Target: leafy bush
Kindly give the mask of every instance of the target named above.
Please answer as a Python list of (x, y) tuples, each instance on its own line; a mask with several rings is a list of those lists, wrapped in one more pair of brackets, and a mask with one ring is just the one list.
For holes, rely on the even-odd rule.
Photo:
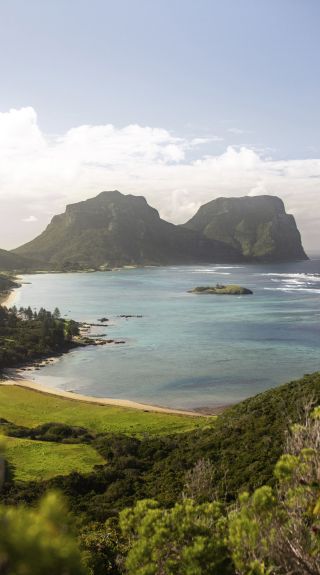
[(85, 575), (86, 570), (83, 564), (77, 542), (71, 532), (63, 499), (55, 493), (49, 493), (42, 501), (38, 509), (29, 509), (20, 506), (12, 507), (0, 506), (0, 572), (4, 574), (17, 575), (42, 575), (46, 573), (53, 575)]
[(247, 492), (240, 496), (238, 509), (230, 513), (229, 522), (230, 544), (237, 572), (242, 575), (284, 575), (291, 573), (298, 575), (319, 575), (320, 571), (320, 410), (318, 409), (307, 420), (304, 425), (294, 425), (287, 446), (287, 453), (281, 456), (275, 467), (276, 487), (263, 486), (255, 491), (251, 497)]
[(48, 441), (62, 443), (89, 443), (93, 440), (94, 436), (85, 429), (77, 426), (70, 426), (70, 425), (53, 422), (46, 423), (33, 428), (29, 428), (17, 425), (4, 419), (0, 419), (0, 425), (3, 429), (3, 432), (12, 437), (17, 437), (44, 441)]
[(124, 534), (132, 544), (125, 563), (128, 575), (223, 575), (232, 573), (232, 565), (228, 555), (228, 551), (226, 543), (227, 523), (226, 518), (222, 513), (221, 507), (217, 502), (198, 504), (191, 500), (186, 499), (181, 503), (176, 503), (174, 507), (168, 510), (160, 509), (156, 501), (152, 500), (139, 501), (133, 509), (122, 511), (120, 515), (120, 526)]

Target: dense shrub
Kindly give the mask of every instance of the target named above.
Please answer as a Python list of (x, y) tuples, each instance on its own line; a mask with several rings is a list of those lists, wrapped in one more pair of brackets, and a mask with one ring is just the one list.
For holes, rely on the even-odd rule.
[(43, 499), (38, 509), (28, 509), (22, 506), (12, 507), (0, 506), (0, 572), (5, 575), (42, 575), (46, 573), (52, 575), (85, 575), (87, 571), (82, 560), (77, 541), (71, 532), (65, 505), (60, 496), (50, 493)]

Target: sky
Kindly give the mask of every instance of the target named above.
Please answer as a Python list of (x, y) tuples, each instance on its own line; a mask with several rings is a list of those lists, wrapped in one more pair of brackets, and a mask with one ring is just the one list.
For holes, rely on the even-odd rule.
[(66, 204), (92, 197), (104, 189), (145, 196), (164, 218), (176, 223), (187, 221), (202, 204), (216, 197), (267, 194), (279, 195), (296, 218), (307, 252), (318, 252), (320, 191), (320, 68), (320, 0), (27, 0), (0, 0), (0, 248), (10, 249), (31, 239), (43, 230), (54, 214), (63, 212)]

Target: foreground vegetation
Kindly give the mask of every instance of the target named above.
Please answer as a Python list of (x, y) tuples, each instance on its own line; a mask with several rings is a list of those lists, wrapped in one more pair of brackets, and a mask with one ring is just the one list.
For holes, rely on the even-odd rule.
[(138, 500), (134, 507), (122, 510), (118, 524), (108, 522), (104, 524), (90, 523), (81, 528), (77, 543), (71, 532), (63, 502), (53, 493), (44, 499), (38, 510), (29, 511), (23, 507), (0, 507), (0, 560), (3, 573), (32, 575), (46, 573), (57, 575), (87, 574), (170, 575), (320, 575), (320, 408), (312, 412), (308, 411), (303, 422), (293, 425), (286, 437), (286, 446), (274, 469), (275, 486), (262, 485), (252, 493), (242, 492), (236, 502), (231, 505), (217, 498), (214, 486), (214, 469), (209, 460), (201, 460), (185, 475), (184, 488), (171, 507), (162, 506), (154, 499)]
[[(255, 575), (320, 574), (313, 565), (308, 572), (296, 563), (292, 571), (286, 571), (278, 549), (280, 540), (283, 557), (291, 556), (286, 546), (293, 528), (309, 562), (318, 563), (319, 509), (317, 500), (319, 489), (319, 444), (315, 433), (304, 431), (305, 426), (292, 428), (296, 443), (289, 444), (288, 429), (305, 418), (305, 406), (320, 404), (320, 374), (313, 374), (245, 401), (227, 410), (202, 428), (176, 433), (149, 435), (123, 433), (120, 427), (112, 432), (85, 426), (83, 422), (95, 419), (93, 415), (68, 425), (64, 418), (71, 406), (59, 412), (60, 424), (48, 423), (43, 400), (62, 402), (66, 400), (44, 396), (30, 391), (8, 387), (0, 388), (8, 394), (2, 404), (2, 410), (7, 406), (7, 421), (2, 424), (4, 431), (12, 438), (60, 448), (87, 447), (95, 451), (105, 461), (87, 472), (78, 471), (44, 480), (22, 481), (13, 468), (2, 491), (2, 500), (6, 505), (37, 504), (48, 491), (59, 490), (67, 496), (70, 508), (77, 518), (75, 524), (83, 561), (91, 575), (123, 574), (152, 575), (227, 574)], [(38, 417), (25, 409), (24, 422), (14, 418), (15, 401), (9, 399), (11, 391), (24, 397), (39, 398)], [(80, 412), (93, 408), (98, 411), (100, 407), (69, 401)], [(24, 404), (21, 397), (16, 411), (16, 417)], [(160, 415), (137, 412), (137, 415), (154, 417)], [(280, 458), (287, 444), (287, 456)], [(281, 533), (283, 537), (273, 538), (273, 533)]]
[(192, 574), (207, 575), (227, 575), (235, 573), (242, 575), (301, 574), (317, 575), (320, 571), (320, 493), (319, 489), (320, 447), (320, 409), (308, 415), (304, 425), (296, 425), (288, 438), (286, 453), (281, 456), (274, 469), (276, 484), (274, 490), (269, 486), (260, 486), (251, 496), (247, 491), (241, 494), (236, 505), (230, 508), (215, 499), (212, 489), (206, 490), (210, 465), (195, 468), (189, 476), (187, 486), (193, 485), (193, 498), (184, 498), (170, 509), (161, 509), (155, 500), (139, 501), (134, 508), (122, 512), (120, 516), (120, 528), (130, 544), (125, 560), (126, 572), (130, 575)]
[(0, 570), (3, 575), (42, 575), (46, 574), (55, 575), (89, 575), (84, 563), (71, 527), (71, 521), (68, 515), (67, 507), (64, 500), (53, 492), (45, 497), (38, 509), (28, 509), (22, 506), (12, 507), (0, 506)]

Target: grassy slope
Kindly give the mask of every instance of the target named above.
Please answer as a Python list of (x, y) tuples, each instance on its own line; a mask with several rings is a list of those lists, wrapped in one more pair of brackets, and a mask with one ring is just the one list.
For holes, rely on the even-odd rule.
[(56, 397), (17, 387), (5, 386), (0, 386), (0, 416), (14, 423), (28, 427), (33, 427), (43, 423), (58, 422), (76, 426), (80, 426), (94, 432), (110, 432), (130, 434), (163, 434), (187, 431), (205, 426), (208, 418), (193, 417), (146, 412), (127, 408), (108, 406), (103, 406)]
[[(58, 488), (68, 495), (71, 507), (76, 514), (83, 513), (93, 521), (104, 521), (125, 507), (133, 505), (138, 499), (155, 498), (163, 505), (170, 506), (179, 498), (185, 481), (185, 473), (201, 458), (209, 459), (213, 463), (215, 492), (219, 498), (228, 501), (234, 500), (242, 489), (251, 490), (266, 483), (273, 483), (273, 468), (282, 452), (286, 433), (291, 423), (300, 421), (304, 405), (309, 403), (320, 404), (320, 373), (316, 373), (260, 394), (234, 406), (215, 419), (207, 420), (203, 417), (204, 426), (187, 433), (152, 435), (135, 438), (118, 433), (98, 437), (92, 444), (108, 463), (105, 467), (98, 468), (89, 474), (71, 474), (54, 478), (47, 482), (34, 481), (29, 483), (8, 484), (2, 494), (3, 500), (9, 503), (20, 501), (33, 503), (49, 488)], [(14, 413), (22, 420), (24, 407), (20, 394), (20, 405), (12, 407), (13, 397), (8, 396), (1, 406), (10, 404), (12, 421)], [(30, 420), (30, 401), (27, 394), (24, 421)], [(37, 423), (45, 419), (38, 414)], [(132, 416), (148, 415), (137, 412)], [(60, 409), (61, 421), (64, 413)], [(3, 411), (0, 407), (0, 418)]]
[(14, 474), (15, 479), (23, 481), (39, 480), (46, 480), (58, 475), (65, 475), (75, 471), (83, 473), (90, 472), (95, 465), (103, 464), (104, 460), (91, 446), (80, 444), (71, 445), (29, 440), (25, 439), (9, 438), (6, 438), (6, 451), (5, 456)]

